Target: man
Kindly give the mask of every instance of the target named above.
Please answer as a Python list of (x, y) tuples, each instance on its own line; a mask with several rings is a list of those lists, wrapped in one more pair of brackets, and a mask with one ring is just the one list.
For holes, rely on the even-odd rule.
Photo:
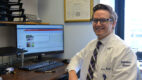
[(123, 40), (113, 33), (117, 20), (117, 16), (116, 14), (110, 6), (102, 4), (97, 4), (93, 9), (93, 17), (92, 22), (94, 31), (97, 36), (97, 39), (90, 42), (89, 42), (87, 46), (79, 52), (71, 59), (70, 63), (67, 68), (69, 73), (69, 80), (78, 80), (78, 78), (76, 74), (79, 70), (80, 68), (80, 80), (136, 80), (137, 72), (136, 56), (129, 47), (125, 44)]

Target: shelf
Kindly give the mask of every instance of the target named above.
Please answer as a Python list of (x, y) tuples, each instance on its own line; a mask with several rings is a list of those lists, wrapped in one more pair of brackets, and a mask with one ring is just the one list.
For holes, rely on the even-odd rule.
[(0, 56), (6, 56), (15, 55), (19, 53), (28, 52), (25, 50), (14, 47), (0, 47)]
[(36, 22), (18, 22), (14, 21), (16, 22), (12, 21), (0, 21), (0, 24), (16, 24), (14, 25), (21, 24), (44, 24), (42, 25), (46, 24), (50, 24), (48, 23)]

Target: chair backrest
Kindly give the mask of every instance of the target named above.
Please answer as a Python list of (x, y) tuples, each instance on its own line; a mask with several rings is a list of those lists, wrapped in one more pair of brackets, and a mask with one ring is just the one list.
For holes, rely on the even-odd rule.
[(138, 67), (137, 70), (137, 80), (142, 80), (142, 73)]
[(136, 52), (137, 58), (138, 60), (142, 60), (142, 52)]

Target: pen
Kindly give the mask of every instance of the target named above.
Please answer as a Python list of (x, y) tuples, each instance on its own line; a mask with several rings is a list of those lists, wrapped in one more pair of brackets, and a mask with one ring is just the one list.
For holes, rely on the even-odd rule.
[(51, 70), (53, 71), (44, 71), (47, 73), (53, 73), (57, 71), (55, 71)]

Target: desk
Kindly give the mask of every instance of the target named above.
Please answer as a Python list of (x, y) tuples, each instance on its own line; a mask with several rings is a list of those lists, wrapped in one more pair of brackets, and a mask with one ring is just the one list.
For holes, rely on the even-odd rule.
[(3, 80), (56, 80), (62, 76), (64, 74), (68, 72), (65, 72), (66, 65), (59, 67), (55, 69), (52, 69), (56, 71), (55, 73), (45, 73), (41, 72), (27, 71), (16, 69), (15, 70), (15, 74), (10, 74), (2, 75)]

